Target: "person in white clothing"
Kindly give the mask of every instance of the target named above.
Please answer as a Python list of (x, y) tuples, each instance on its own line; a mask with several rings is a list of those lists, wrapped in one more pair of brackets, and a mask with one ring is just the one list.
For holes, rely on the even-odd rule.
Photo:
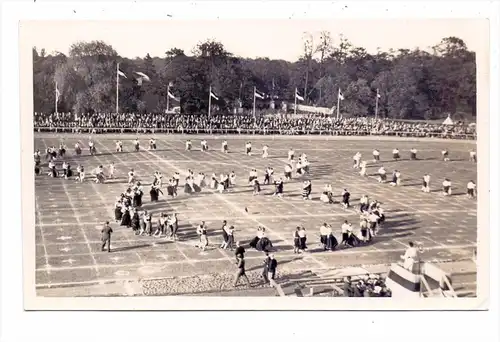
[(123, 145), (122, 141), (116, 141), (116, 152), (123, 152)]
[(150, 140), (148, 149), (151, 150), (156, 150), (156, 142), (154, 138), (151, 138)]
[(375, 163), (380, 161), (380, 154), (379, 150), (375, 149), (372, 154), (373, 154), (373, 162)]
[(376, 236), (377, 234), (377, 224), (379, 220), (379, 216), (372, 212), (368, 216), (369, 224), (370, 222), (369, 231), (371, 236)]
[(398, 149), (396, 148), (394, 148), (392, 154), (393, 152), (393, 159), (395, 160), (399, 160), (400, 158), (400, 154)]
[(403, 260), (403, 267), (409, 271), (413, 271), (414, 266), (419, 260), (419, 250), (415, 247), (413, 242), (409, 242), (409, 247), (401, 257)]
[(295, 152), (293, 149), (290, 149), (288, 152), (288, 161), (292, 161), (294, 160), (294, 156)]
[(430, 193), (430, 176), (429, 174), (425, 174), (423, 178), (422, 191), (426, 193)]
[(107, 177), (111, 179), (114, 178), (115, 166), (114, 162), (110, 162), (112, 163), (109, 166), (109, 177)]
[(192, 143), (191, 140), (187, 140), (185, 143), (185, 150), (187, 151), (191, 151), (192, 147)]
[(386, 171), (384, 167), (380, 167), (378, 171), (379, 177), (379, 183), (381, 183), (385, 182), (387, 178)]
[(446, 177), (442, 184), (443, 186), (443, 195), (448, 196), (452, 195), (451, 194), (451, 181), (447, 178)]
[(227, 140), (225, 140), (223, 142), (222, 141), (221, 152), (226, 153), (228, 153), (228, 145)]
[(397, 170), (396, 169), (393, 173), (392, 178), (391, 186), (399, 186), (401, 181), (401, 173)]
[(361, 170), (360, 170), (359, 174), (363, 177), (367, 176), (366, 175), (367, 163), (366, 161), (362, 161), (360, 165)]
[(83, 183), (83, 182), (85, 178), (85, 171), (83, 166), (82, 165), (78, 165), (77, 168), (77, 174), (76, 181), (80, 181), (78, 182)]
[(247, 142), (245, 145), (245, 151), (246, 155), (251, 156), (252, 145), (251, 142)]
[(449, 154), (448, 150), (446, 149), (444, 151), (443, 149), (441, 153), (442, 153), (443, 162), (444, 161), (450, 161)]
[(136, 181), (135, 176), (134, 169), (131, 169), (128, 173), (128, 184), (131, 185)]
[(290, 180), (292, 179), (292, 166), (288, 164), (286, 164), (284, 170), (285, 168), (284, 173), (285, 179), (289, 181)]
[(413, 147), (410, 151), (410, 159), (413, 160), (417, 160), (417, 150), (414, 148)]
[(208, 151), (208, 145), (206, 140), (204, 138), (201, 142), (201, 151), (205, 152)]
[(268, 158), (268, 146), (266, 145), (264, 145), (262, 150), (263, 150), (262, 154), (262, 158)]
[(90, 155), (95, 155), (96, 153), (96, 151), (94, 143), (91, 139), (89, 142), (89, 149)]
[(360, 165), (361, 158), (362, 156), (360, 152), (357, 152), (353, 157), (353, 168), (358, 169)]
[(470, 158), (469, 160), (475, 163), (477, 162), (477, 156), (476, 151), (472, 150), (471, 152), (470, 150)]
[(476, 185), (472, 180), (468, 182), (467, 187), (467, 197), (471, 199), (475, 197), (476, 195)]
[(348, 245), (350, 245), (352, 248), (352, 244), (350, 244), (350, 235), (352, 231), (352, 225), (346, 220), (345, 220), (341, 227), (342, 239), (341, 244)]

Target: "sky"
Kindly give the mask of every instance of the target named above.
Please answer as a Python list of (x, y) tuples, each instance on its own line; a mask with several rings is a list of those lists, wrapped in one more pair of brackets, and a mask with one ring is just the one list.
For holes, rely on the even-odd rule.
[(426, 50), (431, 46), (438, 44), (444, 37), (455, 36), (463, 39), (470, 50), (476, 51), (484, 47), (484, 42), (489, 40), (485, 33), (485, 21), (469, 19), (418, 19), (406, 20), (402, 19), (354, 20), (291, 20), (287, 19), (271, 20), (225, 20), (207, 20), (125, 21), (57, 21), (33, 22), (29, 23), (36, 26), (36, 35), (30, 38), (33, 45), (39, 49), (44, 48), (49, 53), (56, 51), (67, 54), (71, 45), (78, 41), (102, 40), (113, 46), (120, 56), (131, 58), (143, 57), (148, 53), (152, 56), (164, 57), (165, 52), (174, 47), (182, 49), (189, 55), (196, 44), (207, 39), (213, 39), (222, 42), (228, 51), (238, 56), (251, 58), (264, 57), (294, 61), (302, 54), (304, 32), (310, 32), (317, 42), (320, 31), (329, 31), (336, 44), (341, 34), (356, 46), (364, 47), (369, 53), (375, 53), (379, 47), (383, 51), (404, 48), (409, 49), (418, 48)]

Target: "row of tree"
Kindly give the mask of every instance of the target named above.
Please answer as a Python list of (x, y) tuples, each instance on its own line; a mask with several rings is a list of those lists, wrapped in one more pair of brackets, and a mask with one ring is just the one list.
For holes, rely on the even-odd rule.
[[(55, 81), (60, 95), (58, 102), (58, 111), (89, 112), (115, 112), (117, 63), (128, 78), (120, 78), (119, 104), (121, 112), (162, 112), (167, 108), (168, 89), (176, 97), (180, 98), (183, 113), (206, 113), (208, 108), (208, 90), (210, 85), (219, 98), (211, 101), (221, 112), (232, 112), (235, 107), (252, 108), (254, 87), (268, 96), (257, 102), (257, 107), (267, 107), (270, 99), (293, 102), (296, 88), (304, 99), (303, 104), (325, 107), (335, 107), (339, 87), (344, 97), (340, 109), (343, 116), (365, 116), (374, 114), (377, 88), (379, 92), (378, 110), (379, 116), (400, 119), (436, 119), (450, 114), (469, 117), (476, 115), (476, 72), (475, 55), (460, 38), (446, 37), (430, 51), (399, 49), (371, 54), (361, 47), (355, 47), (342, 35), (336, 45), (328, 32), (322, 32), (318, 39), (309, 34), (305, 35), (303, 56), (294, 62), (264, 58), (251, 59), (236, 56), (226, 50), (221, 42), (207, 41), (198, 44), (190, 55), (177, 48), (169, 49), (163, 58), (147, 55), (143, 58), (129, 59), (120, 57), (113, 47), (100, 41), (80, 42), (72, 45), (67, 56), (58, 52), (48, 54), (42, 49), (33, 48), (34, 110), (38, 112), (51, 112), (55, 111)], [(150, 78), (143, 82), (132, 76), (135, 72), (142, 72)]]

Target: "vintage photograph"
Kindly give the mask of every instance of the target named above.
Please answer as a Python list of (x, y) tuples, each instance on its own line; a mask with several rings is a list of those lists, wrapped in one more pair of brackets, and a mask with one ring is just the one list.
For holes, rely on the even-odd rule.
[(145, 297), (156, 296), (249, 297), (296, 297), (303, 301), (316, 297), (354, 297), (396, 299), (476, 298), (478, 294), (477, 255), (489, 249), (478, 236), (481, 229), (481, 196), (488, 192), (488, 179), (478, 179), (478, 166), (488, 166), (488, 152), (479, 148), (478, 125), (487, 125), (489, 112), (478, 110), (479, 98), (489, 96), (478, 91), (478, 69), (486, 70), (488, 47), (488, 24), (480, 20), (452, 19), (393, 20), (297, 21), (288, 20), (123, 22), (42, 22), (19, 23), (37, 34), (30, 38), (33, 110), (23, 127), (31, 135), (32, 160), (22, 168), (29, 171), (34, 188), (32, 213), (34, 225), (24, 222), (24, 232), (35, 249), (24, 254), (31, 262), (36, 297)]

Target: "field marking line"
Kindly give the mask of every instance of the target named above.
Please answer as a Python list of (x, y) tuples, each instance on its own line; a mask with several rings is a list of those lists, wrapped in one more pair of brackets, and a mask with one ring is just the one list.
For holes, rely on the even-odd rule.
[[(453, 214), (464, 213), (460, 210), (439, 210), (435, 211), (431, 210), (422, 210), (416, 209), (412, 211), (408, 211), (404, 210), (395, 212), (397, 214), (438, 214), (442, 213), (447, 214)], [(305, 213), (303, 214), (297, 214), (281, 215), (283, 214), (269, 216), (265, 215), (259, 216), (262, 218), (281, 218), (292, 217), (290, 218), (298, 217), (311, 216)], [(48, 212), (52, 212), (55, 210), (59, 212), (70, 212), (73, 210), (70, 208), (54, 208), (52, 209), (44, 209), (40, 210), (40, 213)], [(332, 213), (328, 214), (324, 213), (316, 213), (312, 216), (325, 217), (345, 216), (345, 213)], [(61, 225), (70, 225), (74, 223), (66, 223), (62, 222), (60, 223), (43, 223), (47, 227)], [(83, 206), (78, 209), (93, 209), (96, 207)], [(192, 212), (188, 210), (186, 211), (178, 211), (179, 214), (183, 213), (187, 213)], [(386, 213), (390, 213), (394, 212), (390, 209), (386, 209)], [(235, 219), (242, 218), (246, 216), (242, 216), (240, 217), (232, 217)], [(44, 215), (48, 220), (52, 217)], [(81, 217), (86, 215), (78, 215)], [(469, 213), (474, 215), (474, 212)], [(204, 205), (199, 207), (205, 207)], [(355, 214), (359, 214), (356, 211)], [(72, 215), (67, 217), (73, 217)], [(40, 225), (38, 223), (34, 225)], [(332, 206), (331, 208), (336, 208)], [(89, 222), (89, 224), (94, 222)], [(83, 224), (86, 224), (84, 221)]]
[[(49, 256), (47, 250), (46, 239), (45, 241), (44, 225), (43, 221), (42, 216), (39, 210), (39, 204), (37, 200), (36, 199), (36, 193), (35, 196), (35, 206), (36, 214), (37, 214), (39, 218), (39, 222), (38, 226), (40, 230), (41, 240), (44, 251), (44, 256), (46, 264), (47, 269), (47, 274), (51, 275), (50, 274), (50, 268), (51, 266), (49, 262)], [(35, 227), (37, 227), (37, 224), (35, 224)], [(50, 280), (49, 278), (49, 282), (50, 284)]]
[(422, 238), (423, 238), (438, 245), (442, 246), (446, 246), (445, 244), (438, 242), (426, 236), (422, 236)]
[[(301, 214), (293, 215), (295, 214), (283, 215), (279, 214), (275, 215), (258, 215), (260, 219), (273, 219), (296, 218), (303, 218), (311, 216), (318, 217), (336, 217), (349, 216), (349, 214), (341, 213), (337, 213), (333, 214), (319, 214), (311, 215)], [(71, 226), (76, 223), (44, 223), (44, 227), (48, 227)], [(220, 216), (198, 216), (199, 219), (207, 221), (211, 221), (220, 219)], [(241, 220), (248, 219), (248, 216), (231, 216), (231, 220)], [(96, 223), (93, 221), (86, 221), (81, 223), (84, 225), (90, 225)], [(191, 211), (182, 212), (180, 211), (175, 211), (180, 215), (184, 214), (191, 213)]]
[[(356, 247), (352, 248), (339, 250), (323, 255), (333, 256), (341, 254), (342, 255), (354, 255), (383, 254), (403, 252), (407, 249), (407, 245), (401, 244), (406, 248), (397, 248), (378, 251), (376, 250), (356, 251)], [(452, 245), (445, 247), (435, 246), (424, 248), (424, 251), (443, 250), (450, 250), (474, 248), (475, 244), (469, 244), (465, 245)], [(152, 266), (163, 266), (185, 264), (186, 260), (178, 260), (176, 261), (172, 261), (150, 262), (144, 266)], [(143, 267), (144, 265), (137, 263), (132, 263), (128, 264), (105, 264), (99, 265), (100, 268), (127, 267)], [(60, 271), (92, 268), (92, 265), (85, 265), (81, 266), (75, 266), (69, 267), (65, 266), (61, 267), (52, 267), (52, 271)], [(228, 261), (224, 258), (209, 258), (205, 259), (192, 259), (192, 263), (197, 264), (208, 262), (213, 262)], [(244, 259), (251, 260), (261, 260), (263, 255), (257, 255), (255, 256), (248, 256)], [(291, 259), (294, 260), (295, 255), (288, 252), (283, 254), (285, 260)], [(335, 268), (335, 265), (331, 266), (324, 265), (319, 269), (330, 269)], [(312, 261), (318, 264), (309, 253), (307, 257)], [(35, 271), (46, 271), (46, 268), (39, 268)]]
[[(63, 246), (67, 245), (67, 242), (50, 242), (45, 244), (47, 246)], [(398, 235), (402, 232), (398, 232), (394, 233), (384, 234), (380, 236), (387, 237), (391, 237), (398, 238)], [(177, 241), (178, 244), (183, 245), (193, 246), (193, 244), (187, 241)], [(81, 241), (75, 240), (70, 242), (74, 245), (83, 244), (87, 243), (85, 241), (79, 242)], [(99, 240), (90, 240), (90, 243), (94, 243), (97, 244), (102, 242)], [(438, 227), (426, 226), (426, 229), (438, 229), (442, 227)], [(474, 243), (476, 242), (463, 238), (462, 241), (466, 241), (469, 243)], [(127, 241), (121, 240), (115, 240), (115, 243), (120, 242), (128, 243)], [(250, 229), (245, 229), (240, 231), (249, 233)], [(157, 244), (154, 240), (150, 240), (153, 241), (150, 246)], [(144, 242), (141, 240), (134, 240), (139, 243)], [(42, 243), (37, 243), (36, 246), (42, 246)], [(422, 237), (424, 236), (416, 236), (416, 238)], [(55, 255), (49, 254), (50, 257)], [(189, 241), (195, 241), (194, 239)], [(280, 245), (279, 243), (276, 245)], [(446, 246), (448, 245), (443, 245)]]
[[(83, 236), (93, 263), (93, 267), (97, 275), (99, 275), (99, 269), (97, 261), (94, 256), (92, 252), (92, 248), (90, 244), (89, 240), (84, 230), (82, 225), (79, 223), (79, 219), (77, 215), (78, 213), (76, 208), (72, 200), (66, 183), (65, 180), (62, 180), (62, 183), (66, 197), (67, 197), (68, 203), (71, 207), (74, 213), (79, 229)], [(47, 149), (47, 145), (44, 138), (43, 140), (42, 138), (42, 142), (45, 146), (45, 150)]]
[[(136, 164), (150, 164), (151, 162), (149, 159), (147, 160), (139, 160), (133, 163)], [(167, 161), (178, 163), (187, 163), (192, 161), (180, 160), (169, 160)], [(212, 162), (201, 162), (201, 161), (198, 163), (203, 164), (207, 164), (211, 165), (212, 164), (221, 165), (221, 163)], [(118, 162), (120, 163), (115, 163), (115, 165), (130, 165), (130, 163), (124, 162)], [(224, 165), (236, 165), (233, 163), (222, 163)]]

